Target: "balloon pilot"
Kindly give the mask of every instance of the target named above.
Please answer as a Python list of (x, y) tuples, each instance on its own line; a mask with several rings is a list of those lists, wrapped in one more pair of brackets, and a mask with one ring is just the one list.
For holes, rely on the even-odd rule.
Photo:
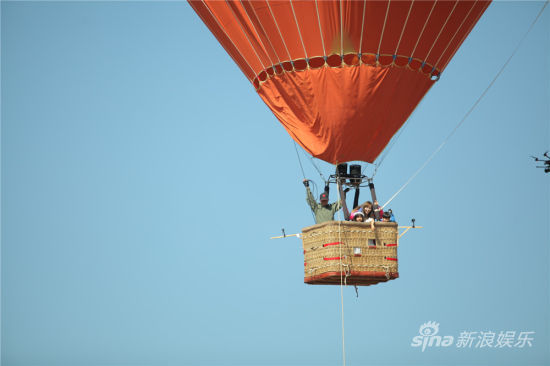
[(319, 203), (315, 200), (309, 186), (309, 180), (305, 179), (304, 178), (303, 183), (306, 188), (307, 197), (306, 200), (311, 209), (314, 214), (316, 224), (334, 220), (334, 214), (342, 207), (341, 200), (339, 200), (335, 203), (329, 204), (329, 189), (328, 184), (325, 188), (324, 192), (320, 194)]
[[(314, 214), (316, 224), (334, 220), (334, 215), (338, 210), (343, 209), (344, 220), (350, 220), (360, 222), (370, 223), (374, 227), (374, 221), (380, 221), (384, 213), (378, 204), (376, 197), (376, 193), (372, 179), (362, 174), (360, 165), (350, 165), (348, 174), (348, 164), (344, 163), (337, 165), (335, 174), (331, 175), (328, 181), (326, 181), (324, 190), (319, 197), (319, 203), (315, 201), (313, 194), (311, 192), (309, 185), (310, 180), (304, 178), (303, 183), (306, 188), (307, 197), (306, 200), (311, 209)], [(359, 206), (359, 199), (360, 187), (368, 186), (372, 197), (373, 202), (367, 201)], [(337, 202), (329, 204), (329, 188), (330, 184), (336, 184), (338, 189), (339, 197)], [(346, 202), (346, 194), (353, 187), (355, 191), (353, 207), (356, 207), (350, 214)]]

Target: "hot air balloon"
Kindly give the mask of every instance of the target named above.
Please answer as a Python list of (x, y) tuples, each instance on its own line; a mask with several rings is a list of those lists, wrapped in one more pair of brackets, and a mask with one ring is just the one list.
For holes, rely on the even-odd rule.
[[(292, 138), (312, 156), (336, 165), (352, 161), (374, 162), (441, 74), (491, 1), (414, 1), (358, 1), (346, 0), (336, 1), (258, 0), (250, 1), (188, 0), (191, 6), (233, 59)], [(331, 222), (303, 229), (306, 283), (340, 283), (344, 264), (348, 284), (368, 285), (397, 277), (397, 224), (385, 223), (371, 233), (353, 226), (361, 223)], [(358, 187), (366, 177), (337, 170), (334, 182)], [(327, 233), (338, 233), (337, 237)]]

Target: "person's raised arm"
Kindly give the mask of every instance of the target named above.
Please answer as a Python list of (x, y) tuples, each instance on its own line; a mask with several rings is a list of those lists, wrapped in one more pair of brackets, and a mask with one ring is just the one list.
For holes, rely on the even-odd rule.
[(347, 206), (345, 203), (345, 199), (347, 191), (342, 190), (342, 185), (339, 181), (338, 183), (339, 198), (338, 200), (334, 205), (333, 203), (332, 211), (333, 215), (341, 208), (343, 208), (344, 218), (345, 220), (349, 220), (350, 216)]
[(306, 196), (306, 201), (313, 211), (317, 205), (315, 200), (313, 196), (309, 187), (309, 180), (305, 179), (304, 179), (303, 183), (306, 188), (307, 198)]

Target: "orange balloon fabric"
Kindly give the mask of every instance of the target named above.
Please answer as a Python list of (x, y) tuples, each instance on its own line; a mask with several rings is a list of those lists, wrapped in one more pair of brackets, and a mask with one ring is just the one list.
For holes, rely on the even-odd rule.
[(190, 4), (254, 86), (260, 96), (283, 125), (292, 138), (313, 156), (334, 164), (355, 160), (373, 162), (406, 120), (442, 72), (488, 6), (491, 1), (367, 1), (309, 1), (267, 0), (249, 1), (189, 0)]

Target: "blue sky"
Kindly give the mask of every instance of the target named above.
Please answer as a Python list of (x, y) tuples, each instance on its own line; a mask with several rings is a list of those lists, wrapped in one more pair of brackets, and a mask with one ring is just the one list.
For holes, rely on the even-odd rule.
[[(1, 147), (2, 365), (332, 365), (342, 363), (339, 287), (304, 286), (302, 249), (299, 239), (268, 240), (283, 228), (293, 234), (312, 223), (292, 140), (186, 2), (1, 2)], [(444, 148), (390, 205), (402, 225), (414, 217), (425, 228), (407, 234), (399, 245), (400, 279), (372, 287), (344, 290), (347, 364), (354, 365), (407, 364), (546, 365), (550, 363), (549, 178), (529, 157), (550, 149), (550, 17), (547, 9), (499, 79)], [(415, 172), (457, 124), (498, 72), (543, 6), (543, 2), (502, 2), (493, 2), (428, 96), (422, 101), (376, 175), (377, 196), (384, 202)], [(457, 337), (464, 331), (535, 331), (532, 347), (505, 349), (486, 348), (430, 347), (423, 352), (410, 344), (426, 321), (438, 321), (441, 334)], [(321, 183), (317, 172), (301, 152), (307, 177)], [(334, 168), (319, 162), (325, 176)]]

